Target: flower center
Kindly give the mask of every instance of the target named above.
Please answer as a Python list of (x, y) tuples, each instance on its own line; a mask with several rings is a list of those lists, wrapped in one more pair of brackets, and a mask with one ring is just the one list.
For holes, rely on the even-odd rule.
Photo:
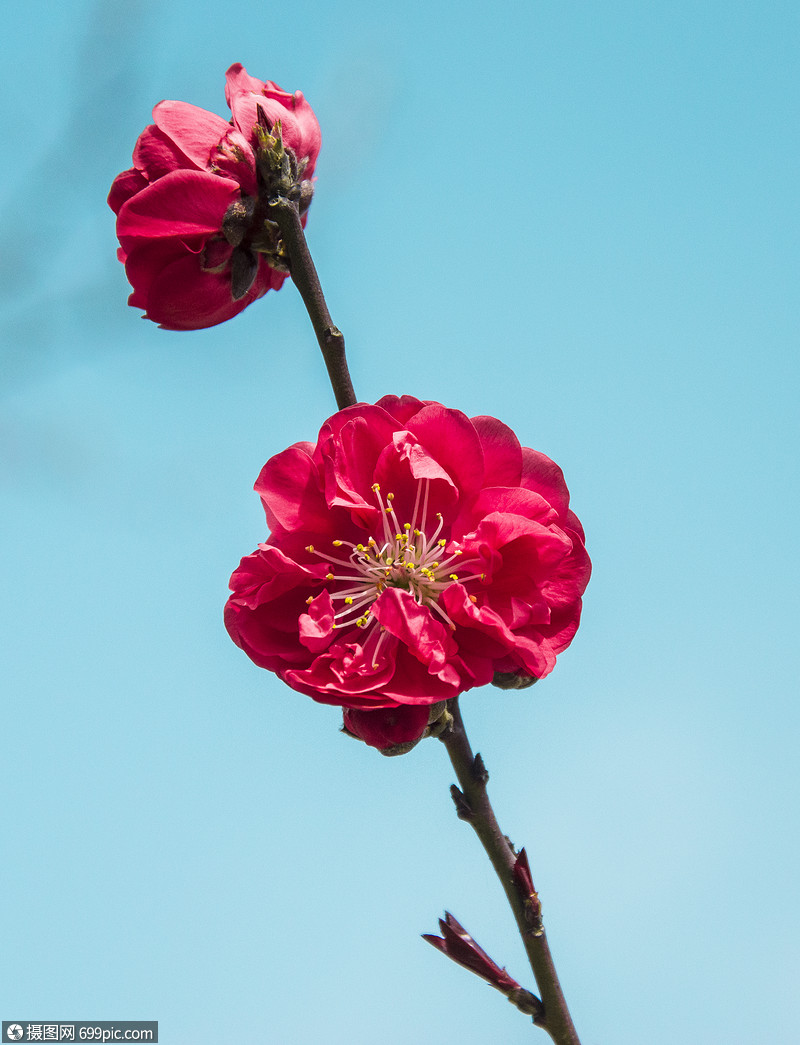
[(365, 629), (375, 620), (371, 612), (372, 604), (387, 587), (396, 587), (410, 592), (419, 604), (429, 607), (454, 631), (455, 625), (438, 602), (442, 592), (453, 583), (484, 578), (483, 573), (464, 576), (454, 571), (478, 560), (462, 560), (463, 551), (457, 548), (448, 555), (446, 538), (440, 536), (445, 523), (440, 512), (435, 514), (436, 523), (431, 536), (427, 534), (430, 479), (419, 482), (411, 521), (400, 525), (393, 506), (394, 494), (387, 492), (385, 504), (378, 483), (371, 487), (381, 510), (382, 530), (379, 540), (371, 535), (365, 545), (337, 539), (332, 542), (334, 548), (351, 548), (348, 559), (324, 553), (309, 545), (306, 550), (332, 564), (326, 580), (340, 584), (330, 595), (334, 605), (344, 604), (334, 615), (334, 627), (356, 626)]

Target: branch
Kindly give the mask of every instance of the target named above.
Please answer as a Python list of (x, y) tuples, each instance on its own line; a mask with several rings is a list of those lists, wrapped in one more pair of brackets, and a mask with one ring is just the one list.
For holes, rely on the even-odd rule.
[(357, 403), (350, 376), (345, 355), (344, 337), (333, 323), (325, 301), (316, 269), (308, 248), (297, 204), (278, 194), (270, 199), (268, 209), (269, 216), (279, 227), (283, 244), (288, 255), (291, 277), (301, 295), (310, 318), (320, 346), (339, 410)]
[(580, 1045), (558, 978), (541, 919), (541, 906), (532, 882), (524, 851), (517, 855), (498, 824), (487, 793), (488, 774), (480, 754), (474, 757), (456, 698), (447, 705), (454, 721), (440, 736), (446, 748), (460, 785), (451, 789), (459, 817), (468, 821), (478, 836), (504, 889), (515, 918), (539, 990), (545, 1013), (535, 1019), (535, 1024), (544, 1028), (557, 1045)]

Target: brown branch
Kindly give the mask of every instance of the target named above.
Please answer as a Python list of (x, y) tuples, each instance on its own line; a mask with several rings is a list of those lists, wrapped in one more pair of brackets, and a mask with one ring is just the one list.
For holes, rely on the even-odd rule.
[(557, 1045), (580, 1045), (558, 978), (541, 919), (541, 906), (527, 870), (527, 861), (518, 856), (498, 825), (487, 791), (488, 774), (480, 754), (474, 757), (456, 698), (447, 705), (454, 721), (440, 736), (446, 748), (461, 788), (451, 788), (459, 817), (468, 821), (478, 836), (503, 887), (512, 910), (535, 978), (544, 1008), (543, 1015), (534, 1017), (535, 1024), (545, 1029)]
[(297, 203), (277, 194), (270, 199), (268, 209), (269, 216), (279, 227), (283, 244), (288, 255), (291, 277), (301, 295), (309, 315), (321, 349), (338, 408), (342, 409), (357, 402), (350, 377), (345, 354), (344, 337), (333, 323), (325, 301), (318, 275), (307, 245)]

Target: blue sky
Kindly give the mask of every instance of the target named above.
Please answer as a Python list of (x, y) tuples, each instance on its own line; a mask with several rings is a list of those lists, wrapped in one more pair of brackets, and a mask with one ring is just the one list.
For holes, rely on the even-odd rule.
[(501, 419), (563, 466), (595, 566), (579, 634), (547, 681), (522, 694), (477, 689), (462, 699), (469, 732), (491, 771), (490, 788), (503, 829), (528, 850), (558, 968), (584, 1045), (737, 1045), (792, 1040), (798, 1022), (797, 825), (797, 365), (799, 9), (792, 3), (451, 3), (230, 3), (77, 2), (18, 6), (5, 14), (0, 279), (2, 574), (3, 865), (0, 1018), (157, 1019), (167, 1045), (458, 1042), (547, 1040), (497, 995), (418, 940), (446, 907), (526, 986), (525, 957), (485, 857), (450, 805), (451, 769), (436, 741), (391, 761), (338, 734), (339, 717), (254, 667), (229, 640), (220, 621), (230, 572), (266, 533), (253, 483), (265, 459), (299, 439), (311, 439), (335, 407), (307, 318), (290, 283), (224, 326), (188, 334), (162, 332), (131, 310), (105, 195), (160, 98), (179, 98), (224, 114), (224, 71), (233, 61), (308, 97), (322, 123), (323, 145), (307, 234), (362, 400), (404, 392)]

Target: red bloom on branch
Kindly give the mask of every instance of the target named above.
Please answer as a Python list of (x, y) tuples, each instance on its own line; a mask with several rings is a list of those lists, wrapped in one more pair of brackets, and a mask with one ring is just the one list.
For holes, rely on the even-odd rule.
[(492, 417), (467, 418), (464, 413), (410, 397), (386, 396), (375, 405), (360, 404), (340, 411), (323, 424), (317, 443), (297, 443), (266, 463), (255, 486), (264, 505), (271, 536), (233, 573), (225, 617), (230, 636), (256, 664), (273, 671), (290, 686), (320, 702), (344, 707), (347, 730), (383, 749), (418, 738), (427, 730), (429, 706), (474, 687), (514, 675), (530, 681), (547, 675), (576, 632), (590, 567), (581, 524), (569, 508), (569, 496), (561, 471), (547, 456), (522, 446), (509, 428)]
[(230, 121), (182, 101), (161, 101), (153, 111), (154, 122), (141, 133), (133, 153), (134, 167), (115, 178), (107, 201), (116, 214), (120, 256), (133, 289), (128, 303), (145, 311), (146, 317), (169, 329), (195, 329), (214, 325), (231, 318), (268, 290), (280, 288), (287, 274), (276, 226), (267, 219), (266, 201), (274, 186), (275, 158), (284, 160), (282, 190), (296, 196), (303, 214), (312, 196), (312, 178), (320, 146), (320, 130), (315, 115), (300, 91), (288, 94), (269, 81), (263, 82), (252, 77), (237, 63), (226, 72), (226, 98), (233, 114)]

